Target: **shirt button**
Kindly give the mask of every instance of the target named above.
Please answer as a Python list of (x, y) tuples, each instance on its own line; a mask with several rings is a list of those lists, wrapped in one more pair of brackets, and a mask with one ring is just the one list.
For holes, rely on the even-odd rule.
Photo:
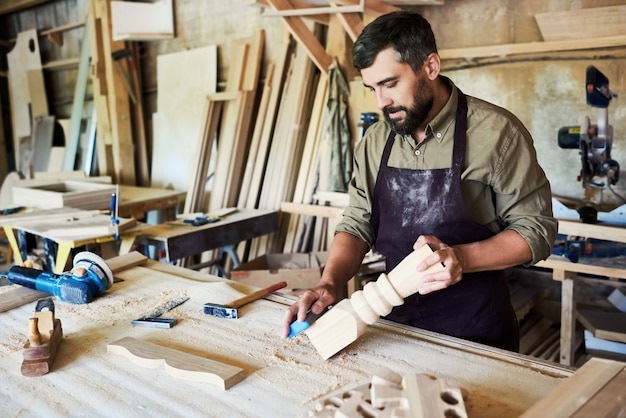
[(439, 132), (437, 132), (436, 135), (437, 138), (441, 138), (442, 136), (443, 135)]
[(414, 152), (416, 156), (419, 156), (421, 153), (422, 152), (418, 149), (417, 148)]

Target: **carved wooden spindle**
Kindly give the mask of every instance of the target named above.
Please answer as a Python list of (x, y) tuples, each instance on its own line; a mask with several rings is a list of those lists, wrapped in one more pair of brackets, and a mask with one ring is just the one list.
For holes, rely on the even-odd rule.
[(343, 299), (324, 315), (315, 322), (305, 332), (322, 357), (327, 359), (354, 341), (365, 332), (367, 325), (375, 323), (381, 316), (389, 314), (394, 307), (403, 304), (405, 298), (419, 291), (422, 285), (422, 276), (443, 270), (443, 265), (437, 264), (432, 266), (424, 272), (418, 272), (415, 267), (433, 252), (429, 246), (425, 245), (411, 253), (404, 259), (388, 274), (381, 274), (376, 281), (367, 283), (362, 290), (357, 291), (348, 299)]

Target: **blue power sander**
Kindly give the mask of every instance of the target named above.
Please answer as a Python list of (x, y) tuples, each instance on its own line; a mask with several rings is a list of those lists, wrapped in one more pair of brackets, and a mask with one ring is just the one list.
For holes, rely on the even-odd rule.
[(111, 269), (103, 259), (94, 253), (84, 251), (77, 254), (73, 260), (73, 267), (69, 273), (57, 274), (21, 266), (13, 266), (7, 273), (0, 273), (0, 277), (5, 277), (13, 284), (17, 284), (56, 296), (62, 301), (75, 304), (82, 304), (89, 303), (95, 298), (101, 295), (112, 286), (114, 279)]

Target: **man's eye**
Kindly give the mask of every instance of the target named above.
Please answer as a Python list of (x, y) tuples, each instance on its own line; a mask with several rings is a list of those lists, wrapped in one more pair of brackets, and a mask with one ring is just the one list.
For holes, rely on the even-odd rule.
[(383, 85), (384, 88), (389, 89), (395, 87), (397, 83), (393, 82), (394, 83), (387, 83)]

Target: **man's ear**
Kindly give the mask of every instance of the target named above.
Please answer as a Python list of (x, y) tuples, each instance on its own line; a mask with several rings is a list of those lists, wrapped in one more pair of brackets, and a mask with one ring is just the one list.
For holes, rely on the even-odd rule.
[(435, 80), (438, 76), (440, 72), (441, 68), (441, 63), (439, 55), (436, 53), (429, 54), (424, 63), (424, 70), (427, 76), (431, 80)]

